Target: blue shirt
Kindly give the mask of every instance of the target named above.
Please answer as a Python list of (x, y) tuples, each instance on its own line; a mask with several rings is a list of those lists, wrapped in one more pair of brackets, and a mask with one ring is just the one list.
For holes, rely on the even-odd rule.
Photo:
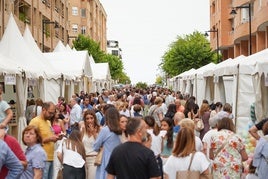
[(23, 171), (23, 167), (20, 161), (19, 160), (11, 150), (6, 143), (2, 140), (0, 140), (0, 170), (4, 164), (8, 169), (9, 171), (7, 177), (6, 175), (6, 179), (14, 179), (19, 178), (20, 175)]
[(45, 167), (45, 162), (46, 164), (47, 157), (46, 153), (40, 144), (35, 144), (35, 145), (26, 149), (25, 153), (27, 160), (28, 164), (27, 167), (22, 174), (20, 178), (21, 179), (27, 179), (34, 178), (34, 169), (39, 169), (44, 171)]
[(82, 104), (80, 106), (83, 112), (85, 108), (86, 109), (92, 110), (93, 108), (94, 107), (90, 104), (89, 104), (86, 106)]
[(268, 157), (268, 135), (264, 135), (266, 136), (260, 138), (256, 146), (254, 153), (253, 162), (253, 166), (257, 167), (258, 178), (259, 177), (261, 179), (266, 179), (268, 175), (268, 161), (267, 163)]
[(10, 108), (9, 104), (5, 101), (4, 100), (0, 100), (0, 124), (6, 117), (6, 110)]

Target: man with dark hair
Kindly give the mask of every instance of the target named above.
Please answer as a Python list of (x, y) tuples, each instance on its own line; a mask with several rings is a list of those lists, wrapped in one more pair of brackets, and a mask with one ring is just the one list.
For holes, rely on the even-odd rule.
[(54, 147), (54, 143), (62, 138), (62, 136), (58, 136), (53, 133), (50, 121), (54, 116), (56, 111), (56, 106), (51, 102), (44, 102), (42, 107), (42, 111), (40, 115), (32, 119), (29, 125), (33, 125), (37, 127), (39, 129), (41, 136), (43, 140), (43, 147), (47, 155), (46, 167), (43, 174), (43, 179), (51, 179), (53, 176), (53, 167)]
[(262, 130), (263, 125), (268, 121), (268, 118), (266, 118), (262, 120), (255, 125), (254, 125), (250, 128), (248, 132), (257, 140), (261, 139), (260, 138), (260, 135), (258, 133), (259, 130)]
[(157, 179), (161, 178), (161, 174), (155, 157), (153, 151), (143, 145), (142, 142), (146, 140), (147, 135), (146, 124), (142, 118), (131, 118), (128, 122), (126, 127), (126, 131), (129, 136), (129, 140), (126, 142), (118, 146), (114, 149), (112, 153), (108, 164), (106, 170), (108, 174), (106, 179), (114, 179), (115, 177), (118, 179), (133, 178), (142, 179), (146, 179), (150, 178), (153, 179)]

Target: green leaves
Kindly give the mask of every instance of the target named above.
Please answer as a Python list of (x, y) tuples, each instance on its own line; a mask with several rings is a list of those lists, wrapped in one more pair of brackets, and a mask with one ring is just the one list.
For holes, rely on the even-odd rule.
[(202, 33), (196, 31), (191, 34), (183, 36), (178, 36), (176, 41), (172, 43), (171, 44), (169, 48), (165, 53), (162, 58), (162, 61), (159, 66), (160, 66), (165, 73), (172, 76), (175, 76), (185, 71), (189, 71), (192, 67), (196, 69), (209, 63), (216, 60), (216, 56), (214, 51), (213, 53), (211, 50), (209, 41), (206, 39)]
[(91, 39), (89, 36), (87, 37), (83, 35), (80, 34), (76, 40), (73, 43), (76, 50), (87, 50), (90, 56), (91, 54), (95, 61), (95, 63), (103, 63), (108, 62), (112, 79), (117, 80), (121, 83), (128, 84), (126, 83), (130, 83), (130, 79), (124, 71), (124, 66), (122, 60), (116, 56), (109, 54), (106, 53), (100, 49), (100, 44)]

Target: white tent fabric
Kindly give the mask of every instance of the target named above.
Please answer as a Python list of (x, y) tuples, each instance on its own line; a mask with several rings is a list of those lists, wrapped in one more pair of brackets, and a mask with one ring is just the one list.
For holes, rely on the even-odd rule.
[(21, 70), (19, 70), (19, 67), (18, 69), (17, 64), (12, 61), (13, 60), (1, 54), (0, 55), (0, 73), (3, 74), (21, 74)]
[[(60, 82), (57, 81), (62, 80), (61, 77), (61, 72), (56, 70), (50, 63), (46, 63), (47, 59), (46, 59), (44, 55), (39, 48), (36, 43), (32, 35), (28, 26), (27, 24), (24, 32), (23, 37), (23, 38), (29, 47), (36, 56), (38, 56), (38, 60), (41, 60), (44, 64), (45, 62), (48, 69), (50, 69), (50, 73), (51, 73), (50, 77), (52, 78), (48, 79), (41, 79), (45, 81), (39, 83), (41, 85), (39, 88), (41, 91), (38, 90), (40, 94), (39, 93), (39, 97), (45, 101), (51, 101), (56, 103), (57, 102), (57, 98), (54, 97), (57, 96), (61, 96), (60, 86)], [(41, 89), (44, 88), (44, 90)]]
[(17, 64), (17, 65), (24, 73), (23, 77), (21, 76), (17, 76), (16, 83), (17, 99), (19, 108), (18, 115), (18, 123), (19, 123), (18, 127), (18, 131), (20, 134), (25, 126), (26, 117), (25, 119), (24, 109), (26, 109), (27, 91), (28, 83), (28, 79), (37, 79), (41, 78), (52, 77), (50, 71), (52, 69), (48, 69), (46, 63), (39, 60), (39, 56), (36, 56), (28, 46), (24, 40), (20, 32), (12, 14), (11, 14), (1, 41), (0, 44), (0, 53), (12, 59), (12, 62)]
[(41, 77), (45, 78), (46, 77), (50, 77), (50, 75), (54, 73), (47, 67), (46, 63), (41, 61), (37, 55), (33, 53), (24, 40), (20, 32), (12, 14), (11, 14), (4, 34), (2, 39), (0, 43), (0, 53), (12, 59), (14, 63), (16, 63), (17, 64), (19, 68), (23, 69), (25, 73), (27, 78), (31, 78), (35, 79)]
[(255, 98), (255, 108), (256, 116), (258, 121), (262, 120), (264, 118), (268, 117), (268, 86), (267, 88), (268, 84), (267, 78), (268, 74), (268, 49), (265, 49), (261, 51), (252, 55), (247, 58), (245, 63), (240, 65), (240, 70), (242, 74), (249, 74), (254, 75), (252, 79), (253, 81), (254, 92)]
[(197, 104), (201, 105), (203, 100), (203, 99), (207, 99), (208, 101), (212, 101), (211, 91), (210, 93), (211, 88), (210, 86), (215, 84), (210, 84), (209, 78), (205, 78), (204, 76), (204, 72), (212, 69), (217, 65), (213, 63), (210, 63), (208, 64), (197, 69), (188, 75), (188, 78), (192, 80), (193, 80), (193, 95), (194, 97), (195, 95)]
[(21, 146), (24, 146), (22, 140), (22, 133), (23, 129), (27, 126), (26, 122), (25, 113), (26, 105), (27, 95), (28, 79), (26, 78), (24, 79), (18, 76), (17, 75), (16, 82), (16, 88), (17, 94), (16, 92), (17, 100), (17, 107), (18, 125), (18, 140)]
[(89, 61), (89, 57), (87, 51), (71, 51), (67, 52), (58, 52), (48, 53), (44, 53), (44, 55), (49, 62), (56, 70), (60, 71), (64, 74), (70, 75), (69, 76), (73, 79), (79, 78), (83, 76), (91, 77), (92, 75), (92, 70)]
[(73, 51), (69, 45), (68, 43), (66, 46), (65, 46), (67, 51)]
[(180, 78), (184, 81), (180, 82), (182, 83), (180, 90), (181, 89), (182, 94), (191, 94), (191, 82), (188, 80), (190, 80), (189, 77), (191, 74), (194, 74), (195, 70), (194, 68), (191, 69), (182, 73), (178, 75), (178, 78)]
[(59, 40), (56, 46), (53, 51), (54, 52), (60, 52), (69, 51), (64, 45), (62, 42), (62, 41)]
[[(92, 90), (96, 91), (101, 92), (102, 89), (105, 88), (109, 89), (111, 84), (111, 77), (110, 73), (109, 64), (107, 63), (96, 63), (92, 64), (93, 74), (92, 81), (93, 79), (93, 85), (94, 89)], [(92, 59), (91, 62), (92, 63)]]
[[(92, 75), (92, 69), (87, 51), (66, 51), (64, 52), (60, 51), (62, 52), (44, 53), (44, 54), (47, 60), (57, 71), (61, 71), (63, 75), (64, 79), (66, 79), (70, 81), (75, 81), (83, 84), (78, 84), (78, 86), (83, 85), (84, 81), (83, 83), (84, 77), (91, 79)], [(68, 85), (68, 94), (64, 94), (67, 95), (69, 99), (74, 92), (74, 87), (72, 87), (73, 83), (72, 85)], [(88, 89), (85, 85), (83, 89)]]

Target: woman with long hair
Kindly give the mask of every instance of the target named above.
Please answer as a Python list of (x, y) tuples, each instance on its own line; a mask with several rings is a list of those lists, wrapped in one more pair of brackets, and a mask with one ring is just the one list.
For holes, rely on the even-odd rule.
[(119, 121), (119, 125), (122, 132), (120, 136), (121, 143), (123, 143), (127, 141), (128, 139), (128, 135), (126, 131), (126, 126), (128, 121), (128, 117), (124, 115), (120, 115), (119, 118), (120, 116)]
[(91, 179), (95, 178), (96, 171), (96, 167), (94, 164), (94, 162), (96, 158), (97, 153), (93, 148), (94, 143), (100, 130), (100, 126), (98, 123), (98, 121), (94, 110), (86, 110), (84, 113), (83, 118), (84, 126), (81, 130), (82, 136), (82, 141), (85, 147), (86, 157), (86, 179)]
[(62, 162), (63, 166), (63, 178), (73, 179), (80, 178), (85, 178), (86, 175), (85, 170), (85, 165), (86, 155), (84, 145), (82, 142), (82, 137), (80, 132), (78, 128), (73, 128), (72, 132), (70, 133), (69, 138), (65, 139), (58, 149), (57, 151), (57, 155), (60, 161)]
[(101, 147), (103, 147), (102, 161), (100, 166), (97, 166), (96, 174), (96, 178), (101, 179), (106, 179), (107, 175), (107, 173), (105, 169), (107, 165), (110, 158), (112, 152), (114, 148), (120, 144), (121, 144), (121, 141), (119, 135), (121, 134), (121, 130), (119, 126), (119, 113), (117, 109), (113, 106), (111, 105), (105, 112), (105, 123), (106, 125), (100, 130), (99, 135), (98, 135), (93, 147), (96, 152), (99, 152)]
[(209, 164), (210, 164), (206, 158), (206, 157), (202, 152), (196, 151), (195, 146), (195, 137), (194, 133), (192, 129), (187, 127), (182, 127), (184, 128), (181, 128), (177, 136), (175, 144), (173, 151), (173, 154), (168, 158), (166, 163), (163, 167), (165, 175), (166, 176), (170, 179), (175, 179), (177, 171), (187, 171), (190, 164), (190, 161), (193, 155), (192, 163), (190, 169), (190, 171), (199, 171), (201, 175), (202, 174), (208, 174), (209, 172), (208, 167), (209, 169)]
[(162, 148), (161, 157), (163, 161), (163, 163), (165, 163), (167, 158), (172, 154), (173, 144), (173, 122), (174, 124), (173, 120), (167, 117), (165, 117), (161, 122), (161, 130), (167, 131), (166, 135), (163, 138), (162, 144)]
[(151, 135), (152, 139), (151, 150), (153, 151), (159, 166), (159, 167), (161, 171), (162, 178), (163, 178), (163, 174), (162, 165), (163, 162), (161, 158), (162, 147), (163, 137), (166, 135), (167, 131), (161, 130), (157, 123), (156, 122), (153, 116), (145, 116), (144, 118), (145, 122), (147, 125), (147, 132)]

